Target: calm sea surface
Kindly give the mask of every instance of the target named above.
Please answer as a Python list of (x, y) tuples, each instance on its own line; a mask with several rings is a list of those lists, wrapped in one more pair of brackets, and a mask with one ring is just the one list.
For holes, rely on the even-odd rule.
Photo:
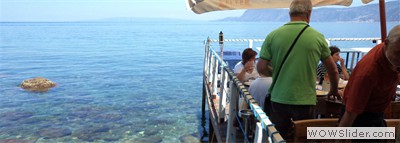
[[(0, 140), (44, 142), (184, 142), (188, 134), (197, 138), (203, 134), (201, 125), (201, 104), (203, 53), (203, 42), (208, 37), (217, 39), (219, 31), (223, 31), (226, 39), (239, 38), (252, 38), (263, 39), (273, 29), (285, 23), (273, 23), (257, 22), (253, 23), (231, 22), (158, 21), (131, 21), (133, 22), (71, 23), (0, 23)], [(380, 37), (379, 23), (310, 23), (313, 27), (325, 34), (326, 37)], [(18, 87), (23, 80), (39, 76), (47, 78), (57, 83), (56, 87), (44, 93), (27, 92)], [(343, 48), (358, 47), (370, 47), (374, 45), (370, 42), (353, 44), (343, 43), (333, 43)], [(235, 48), (242, 49), (246, 47), (247, 43), (240, 45), (227, 43), (225, 49)], [(388, 23), (389, 30), (395, 23)], [(256, 48), (262, 43), (255, 43)]]

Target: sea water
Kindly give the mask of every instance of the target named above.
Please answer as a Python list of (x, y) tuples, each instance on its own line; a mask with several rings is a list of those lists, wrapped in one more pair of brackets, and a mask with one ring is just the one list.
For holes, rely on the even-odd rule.
[[(201, 120), (202, 78), (204, 48), (203, 43), (207, 38), (218, 39), (218, 32), (223, 31), (225, 39), (246, 38), (264, 39), (269, 32), (285, 23), (283, 22), (215, 22), (193, 21), (161, 21), (143, 20), (141, 21), (115, 22), (104, 22), (12, 23), (0, 23), (0, 141), (63, 142), (191, 142), (190, 137), (199, 139), (204, 135), (203, 128), (208, 129)], [(379, 23), (311, 23), (311, 26), (320, 31), (328, 38), (347, 37), (351, 38), (380, 37)], [(23, 80), (40, 76), (47, 78), (57, 83), (56, 87), (46, 92), (41, 93), (24, 91), (18, 86)], [(334, 43), (342, 48), (347, 48), (364, 46), (371, 47), (375, 44), (370, 42), (348, 44)], [(238, 45), (227, 43), (225, 48), (242, 50), (246, 45)], [(389, 30), (395, 23), (388, 23)], [(259, 47), (261, 43), (255, 43), (254, 47)]]

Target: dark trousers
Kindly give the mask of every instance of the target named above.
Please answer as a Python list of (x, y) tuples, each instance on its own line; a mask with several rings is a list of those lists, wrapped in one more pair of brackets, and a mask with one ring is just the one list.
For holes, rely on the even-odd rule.
[(315, 116), (315, 106), (313, 105), (294, 105), (282, 104), (271, 101), (271, 114), (270, 119), (273, 124), (275, 124), (275, 128), (279, 131), (280, 135), (285, 139), (289, 139), (293, 136), (288, 134), (289, 129), (292, 127), (292, 121), (307, 119), (313, 119)]
[(271, 110), (271, 96), (269, 93), (265, 99), (264, 104), (264, 105), (263, 109), (267, 116), (270, 116)]
[[(352, 127), (387, 127), (386, 123), (384, 119), (384, 113), (377, 113), (363, 112), (357, 116), (352, 125)], [(386, 142), (386, 140), (382, 139), (353, 139), (352, 141), (353, 143), (358, 142), (362, 143), (365, 142)], [(345, 111), (345, 107), (343, 104), (342, 108), (341, 117), (343, 117)], [(340, 120), (339, 121), (340, 123)]]

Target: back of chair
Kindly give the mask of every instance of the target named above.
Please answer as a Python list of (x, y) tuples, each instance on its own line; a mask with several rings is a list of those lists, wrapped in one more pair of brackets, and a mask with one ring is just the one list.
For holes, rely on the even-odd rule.
[(395, 119), (399, 119), (400, 117), (400, 102), (396, 101), (398, 102), (392, 101), (391, 104), (391, 115), (392, 117), (390, 118)]
[[(398, 132), (400, 128), (399, 129), (400, 119), (385, 119), (387, 126), (388, 127), (393, 127), (397, 128), (395, 130), (397, 134), (399, 134)], [(397, 142), (394, 140), (387, 140), (388, 143)]]
[(311, 119), (294, 121), (293, 123), (294, 125), (294, 142), (303, 142), (306, 140), (307, 136), (307, 127), (337, 127), (338, 125), (338, 118), (324, 118), (322, 119)]
[(387, 126), (388, 127), (396, 127), (397, 128), (400, 123), (400, 119), (385, 119)]

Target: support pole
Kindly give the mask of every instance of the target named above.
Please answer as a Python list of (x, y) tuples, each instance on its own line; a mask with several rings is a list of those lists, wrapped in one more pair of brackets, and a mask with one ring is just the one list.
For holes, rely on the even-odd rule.
[(224, 40), (224, 39), (222, 31), (220, 31), (219, 35), (219, 39), (220, 51), (220, 56), (223, 63), (224, 58), (223, 57)]
[(386, 15), (385, 4), (385, 0), (379, 0), (379, 6), (380, 18), (381, 34), (381, 38), (382, 42), (384, 42), (386, 38), (387, 33), (386, 24)]

